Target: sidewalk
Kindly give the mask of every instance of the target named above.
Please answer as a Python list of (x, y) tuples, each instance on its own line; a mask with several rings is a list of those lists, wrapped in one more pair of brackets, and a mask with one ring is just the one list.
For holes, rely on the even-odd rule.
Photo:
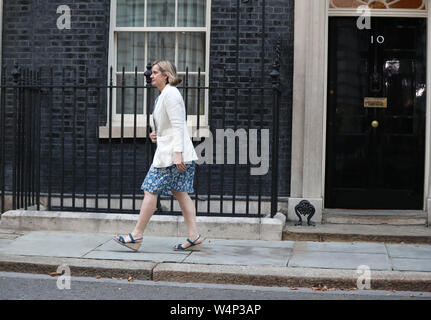
[(357, 288), (357, 279), (363, 273), (357, 273), (357, 267), (366, 265), (371, 269), (371, 290), (396, 290), (431, 291), (431, 245), (378, 243), (287, 241), (232, 240), (205, 238), (201, 252), (177, 252), (172, 249), (175, 243), (183, 242), (185, 238), (167, 237), (144, 237), (144, 242), (139, 252), (134, 252), (116, 243), (112, 238), (112, 234), (57, 231), (25, 231), (0, 229), (0, 271), (40, 273), (48, 274), (56, 271), (59, 265), (66, 264), (71, 268), (71, 276), (96, 276), (160, 281), (221, 283), (297, 287), (322, 287), (342, 289)]

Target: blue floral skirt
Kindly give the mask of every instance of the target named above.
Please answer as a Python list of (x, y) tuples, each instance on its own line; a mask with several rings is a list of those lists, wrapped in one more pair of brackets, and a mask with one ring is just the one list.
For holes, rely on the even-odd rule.
[(152, 164), (141, 187), (141, 191), (147, 191), (151, 193), (169, 196), (173, 195), (171, 191), (172, 189), (175, 190), (190, 193), (194, 193), (193, 185), (195, 169), (195, 162), (189, 163), (191, 164), (186, 164), (186, 171), (184, 172), (179, 171), (175, 164), (165, 168), (156, 168)]

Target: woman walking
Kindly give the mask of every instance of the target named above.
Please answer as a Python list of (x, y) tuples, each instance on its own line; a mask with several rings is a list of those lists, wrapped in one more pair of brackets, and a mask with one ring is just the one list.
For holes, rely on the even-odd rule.
[(118, 235), (114, 238), (118, 243), (136, 251), (141, 247), (146, 226), (156, 209), (158, 195), (174, 196), (178, 201), (184, 217), (188, 232), (187, 242), (173, 246), (175, 250), (199, 250), (202, 239), (198, 232), (196, 224), (196, 209), (188, 194), (194, 192), (193, 183), (195, 168), (195, 162), (198, 158), (187, 130), (184, 102), (180, 92), (176, 87), (182, 80), (177, 77), (176, 68), (170, 61), (156, 61), (152, 67), (152, 85), (158, 88), (161, 93), (157, 98), (153, 110), (154, 130), (150, 135), (152, 142), (157, 144), (153, 162), (141, 187), (145, 195), (141, 207), (137, 223), (133, 231), (127, 235), (120, 236)]

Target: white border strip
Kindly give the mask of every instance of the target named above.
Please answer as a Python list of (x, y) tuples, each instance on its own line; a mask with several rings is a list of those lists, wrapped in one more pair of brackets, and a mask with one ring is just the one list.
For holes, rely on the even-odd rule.
[(2, 41), (3, 23), (3, 0), (0, 0), (0, 80), (2, 76), (2, 62), (1, 64), (2, 58)]
[[(426, 83), (427, 81), (426, 89), (427, 87), (426, 94), (427, 95), (426, 102), (426, 125), (425, 162), (424, 197), (424, 209), (429, 211), (428, 205), (428, 201), (427, 201), (430, 197), (430, 174), (431, 150), (430, 146), (431, 140), (431, 93), (429, 89), (429, 85), (431, 84), (431, 28), (430, 24), (431, 20), (431, 10), (428, 10), (427, 29), (427, 62), (426, 60), (427, 68), (427, 74)], [(430, 8), (431, 0), (428, 0), (428, 8)]]
[(325, 56), (324, 83), (324, 92), (323, 97), (324, 95), (323, 107), (324, 105), (323, 115), (322, 150), (322, 165), (321, 163), (322, 173), (321, 189), (322, 195), (322, 208), (325, 208), (325, 193), (326, 171), (326, 162), (327, 128), (327, 103), (328, 95), (327, 97), (328, 81), (328, 76), (329, 54), (329, 15), (330, 17), (329, 10), (329, 0), (326, 0), (326, 7), (325, 18), (326, 16), (325, 25), (325, 35), (324, 33), (325, 41), (325, 50), (324, 48)]
[[(371, 17), (401, 17), (420, 18), (418, 17), (427, 18), (428, 16), (427, 10), (423, 10), (401, 9), (370, 9)], [(352, 8), (344, 9), (338, 8), (336, 9), (332, 8), (328, 10), (328, 16), (360, 16), (362, 13), (358, 13), (356, 8)]]

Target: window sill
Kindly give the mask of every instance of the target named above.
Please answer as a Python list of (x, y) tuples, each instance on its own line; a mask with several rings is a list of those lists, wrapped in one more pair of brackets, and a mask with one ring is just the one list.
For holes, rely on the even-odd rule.
[[(123, 126), (123, 135), (121, 135), (121, 126), (113, 124), (111, 132), (111, 139), (131, 139), (136, 138), (138, 139), (147, 138), (147, 133), (146, 126), (140, 126), (136, 127), (136, 137), (135, 135), (133, 126)], [(188, 126), (189, 135), (195, 140), (202, 138), (207, 138), (210, 134), (209, 126), (201, 125), (198, 131), (196, 126)], [(110, 139), (110, 126), (99, 126), (99, 139)]]

